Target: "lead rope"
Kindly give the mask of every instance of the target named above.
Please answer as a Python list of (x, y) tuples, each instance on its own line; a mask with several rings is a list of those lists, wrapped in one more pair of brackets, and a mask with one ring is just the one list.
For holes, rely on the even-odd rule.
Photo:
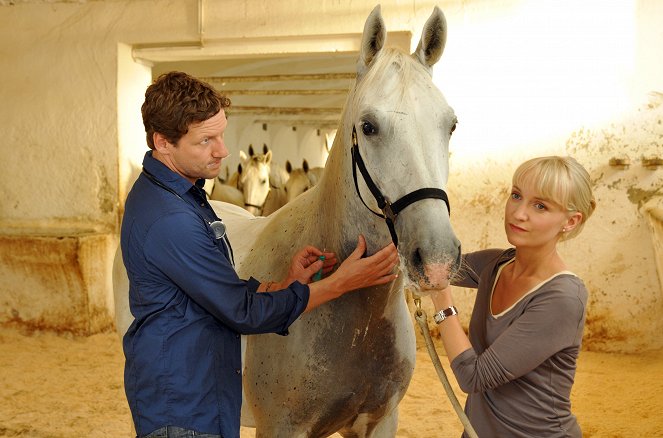
[(479, 438), (476, 432), (473, 428), (467, 416), (461, 406), (450, 384), (446, 374), (443, 368), (431, 337), (427, 322), (427, 316), (421, 305), (421, 298), (417, 296), (413, 298), (416, 310), (414, 314), (424, 337), (428, 351), (437, 374), (454, 409), (464, 428), (467, 435), (471, 438)]

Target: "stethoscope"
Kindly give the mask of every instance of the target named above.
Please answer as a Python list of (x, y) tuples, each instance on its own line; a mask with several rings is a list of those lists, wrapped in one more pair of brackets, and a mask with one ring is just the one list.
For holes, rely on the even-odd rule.
[[(227, 252), (230, 257), (230, 261), (233, 267), (235, 267), (233, 251), (227, 236), (226, 227), (222, 220), (208, 221), (203, 218), (203, 219), (208, 225), (214, 234), (215, 240), (221, 240), (226, 248)], [(143, 167), (142, 172), (152, 183), (171, 193), (184, 202), (187, 202), (176, 192), (161, 182), (153, 175), (145, 169)], [(201, 214), (194, 210), (194, 212), (202, 218)]]

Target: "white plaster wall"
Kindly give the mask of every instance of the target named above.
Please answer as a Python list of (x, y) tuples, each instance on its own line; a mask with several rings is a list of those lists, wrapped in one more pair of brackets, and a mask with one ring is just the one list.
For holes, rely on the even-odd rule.
[[(453, 14), (450, 20), (450, 36), (442, 70), (436, 78), (461, 121), (451, 141), (451, 175), (449, 183), (453, 223), (466, 251), (507, 244), (503, 229), (503, 209), (512, 172), (521, 161), (534, 156), (552, 154), (573, 155), (589, 169), (599, 207), (579, 237), (562, 245), (561, 251), (572, 269), (583, 278), (590, 291), (585, 348), (626, 352), (663, 346), (658, 334), (661, 330), (662, 290), (657, 272), (652, 229), (639, 207), (663, 193), (663, 168), (648, 171), (641, 166), (641, 157), (663, 156), (662, 95), (648, 92), (663, 92), (663, 66), (660, 55), (663, 51), (663, 3), (650, 1), (576, 2), (543, 2), (501, 2), (492, 10), (483, 2), (471, 2), (461, 14), (464, 18), (457, 43), (453, 38)], [(626, 171), (607, 166), (611, 157), (629, 156), (634, 164)], [(470, 291), (460, 291), (466, 322), (473, 299)]]
[(272, 128), (274, 134), (272, 146), (275, 153), (275, 162), (284, 166), (289, 161), (293, 169), (302, 167), (302, 157), (300, 154), (297, 135), (297, 132), (292, 130), (292, 127), (287, 125), (275, 124)]
[(324, 167), (328, 156), (325, 144), (325, 136), (321, 129), (319, 132), (317, 129), (310, 128), (308, 129), (302, 129), (300, 135), (301, 140), (299, 142), (299, 154), (302, 159), (306, 159), (310, 167)]
[[(571, 267), (584, 278), (591, 292), (586, 347), (623, 351), (660, 347), (661, 292), (650, 229), (638, 206), (660, 192), (663, 169), (643, 170), (638, 161), (642, 155), (663, 155), (660, 100), (647, 100), (647, 92), (663, 90), (663, 33), (663, 4), (655, 0), (569, 1), (527, 0), (450, 0), (438, 2), (447, 16), (449, 35), (445, 53), (433, 76), (461, 120), (451, 143), (451, 174), (449, 184), (453, 222), (466, 250), (506, 245), (502, 224), (502, 207), (512, 170), (524, 158), (548, 153), (573, 154), (588, 167), (595, 182), (599, 207), (583, 234), (562, 249)], [(0, 71), (0, 143), (3, 159), (0, 165), (0, 225), (4, 233), (37, 234), (47, 228), (65, 236), (84, 229), (116, 236), (126, 157), (145, 149), (144, 135), (123, 132), (141, 99), (126, 87), (144, 88), (149, 66), (132, 66), (136, 82), (127, 73), (129, 48), (135, 45), (198, 42), (198, 0), (58, 2), (34, 1), (0, 2), (0, 52), (4, 66)], [(261, 38), (276, 42), (280, 36), (359, 33), (374, 1), (250, 1), (205, 2), (205, 38)], [(389, 31), (411, 31), (414, 45), (435, 1), (382, 1), (382, 11)], [(626, 152), (635, 163), (625, 172), (606, 166), (609, 158)], [(253, 134), (238, 125), (228, 134), (239, 143)], [(472, 305), (466, 291), (459, 293), (465, 319)]]

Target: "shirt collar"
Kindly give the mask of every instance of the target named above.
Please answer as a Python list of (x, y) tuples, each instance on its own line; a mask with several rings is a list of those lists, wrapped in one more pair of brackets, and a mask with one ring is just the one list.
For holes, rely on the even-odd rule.
[[(153, 151), (151, 150), (146, 152), (143, 161), (143, 168), (159, 180), (163, 184), (174, 191), (181, 196), (192, 188), (192, 184), (187, 179), (168, 168), (165, 164), (153, 157)], [(204, 179), (197, 179), (195, 186), (201, 189), (204, 185), (205, 181)]]

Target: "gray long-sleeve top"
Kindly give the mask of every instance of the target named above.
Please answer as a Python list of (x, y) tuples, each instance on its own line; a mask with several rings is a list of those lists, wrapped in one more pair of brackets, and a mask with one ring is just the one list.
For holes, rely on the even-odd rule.
[(463, 256), (466, 268), (462, 277), (453, 284), (478, 289), (469, 329), (469, 338), (473, 348), (466, 350), (454, 359), (451, 366), (462, 390), (468, 393), (465, 411), (480, 438), (501, 437), (582, 437), (581, 430), (571, 410), (570, 396), (584, 327), (587, 291), (582, 281), (571, 272), (561, 272), (537, 285), (510, 308), (494, 316), (491, 311), (492, 293), (501, 269), (515, 258), (515, 249), (478, 251)]

